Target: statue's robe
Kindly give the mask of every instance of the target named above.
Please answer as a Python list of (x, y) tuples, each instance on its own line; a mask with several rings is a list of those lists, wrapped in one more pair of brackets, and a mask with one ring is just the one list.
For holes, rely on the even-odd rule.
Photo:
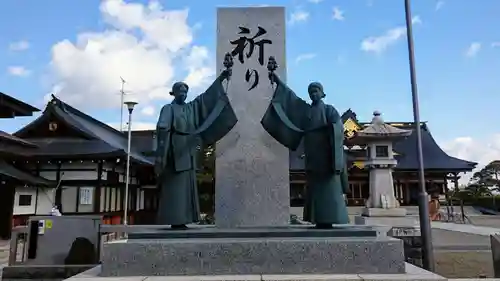
[(316, 224), (345, 224), (349, 222), (344, 196), (349, 190), (344, 153), (344, 137), (343, 126), (340, 116), (335, 108), (322, 102), (310, 105), (300, 98), (285, 84), (275, 75), (276, 88), (271, 103), (261, 121), (264, 129), (280, 143), (292, 150), (296, 150), (302, 140), (304, 141), (306, 184), (306, 196), (304, 210), (304, 220)]
[(229, 132), (237, 122), (237, 118), (222, 85), (222, 77), (218, 77), (210, 87), (191, 102), (182, 104), (173, 103), (165, 105), (161, 111), (157, 126), (157, 149), (156, 161), (157, 181), (160, 192), (160, 197), (157, 218), (157, 224), (166, 225), (182, 225), (200, 221), (200, 213), (196, 174), (197, 164), (197, 147), (201, 144), (209, 145), (213, 144)]

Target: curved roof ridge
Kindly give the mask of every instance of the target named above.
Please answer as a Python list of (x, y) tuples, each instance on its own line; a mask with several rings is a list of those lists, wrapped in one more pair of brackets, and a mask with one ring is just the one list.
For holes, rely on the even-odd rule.
[[(424, 163), (424, 169), (449, 170), (470, 171), (475, 167), (476, 163), (450, 156), (440, 147), (433, 137), (427, 125), (422, 125), (421, 128), (422, 143)], [(416, 145), (417, 141), (415, 131), (413, 130), (412, 134), (404, 140), (394, 144), (395, 151), (400, 154), (396, 168), (404, 170), (412, 170), (418, 168), (418, 161)]]
[(120, 131), (89, 115), (79, 110), (65, 102), (60, 99), (54, 95), (52, 95), (53, 100), (55, 100), (59, 103), (56, 103), (60, 108), (66, 111), (70, 110), (70, 113), (74, 114), (82, 118), (87, 119), (93, 123), (95, 123), (108, 130), (109, 131), (122, 137), (124, 137), (124, 134)]
[(428, 131), (427, 132), (427, 134), (426, 134), (439, 150), (445, 155), (455, 160), (466, 162), (470, 164), (478, 165), (476, 164), (478, 163), (460, 159), (460, 158), (449, 155), (446, 151), (442, 149), (432, 135), (428, 126), (429, 125), (425, 125), (424, 130)]

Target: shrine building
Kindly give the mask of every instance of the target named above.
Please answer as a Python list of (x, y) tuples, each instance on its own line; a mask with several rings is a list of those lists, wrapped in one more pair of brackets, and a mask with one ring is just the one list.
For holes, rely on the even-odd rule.
[[(49, 213), (53, 205), (57, 205), (63, 214), (102, 214), (105, 223), (118, 224), (122, 222), (125, 193), (125, 178), (127, 147), (127, 134), (111, 127), (73, 107), (53, 96), (40, 116), (12, 135), (0, 131), (0, 188), (3, 212), (0, 218), (0, 232), (13, 226), (24, 224), (29, 216)], [(155, 131), (132, 131), (132, 141), (129, 195), (129, 224), (152, 223), (157, 205), (157, 193), (153, 165), (156, 146)], [(460, 173), (471, 172), (477, 164), (449, 156), (435, 142), (426, 123), (421, 123), (425, 173), (428, 186), (443, 193), (449, 180), (458, 184)], [(350, 144), (349, 140), (356, 132), (370, 123), (358, 121), (354, 112), (350, 109), (342, 115), (346, 139), (345, 147), (349, 168), (349, 181), (351, 192), (348, 196), (349, 206), (362, 206), (368, 197), (369, 172), (362, 166), (366, 153), (364, 147)], [(398, 164), (394, 172), (395, 194), (401, 205), (416, 205), (418, 192), (418, 166), (416, 154), (416, 133), (393, 145)], [(200, 159), (198, 173), (201, 212), (212, 213), (214, 204), (214, 179), (213, 174), (215, 162), (213, 149), (209, 147), (199, 147)], [(297, 151), (290, 152), (291, 207), (302, 207), (305, 186), (303, 150), (300, 146)], [(0, 118), (29, 115), (38, 110), (9, 96), (0, 94)], [(395, 127), (413, 130), (413, 122), (385, 122)]]

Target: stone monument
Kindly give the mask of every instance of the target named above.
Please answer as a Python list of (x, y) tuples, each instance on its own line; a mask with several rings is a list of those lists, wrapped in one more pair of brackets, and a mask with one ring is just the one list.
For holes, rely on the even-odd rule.
[[(215, 205), (215, 224), (219, 227), (266, 226), (281, 226), (288, 225), (290, 220), (289, 193), (289, 151), (276, 141), (261, 127), (260, 120), (266, 110), (273, 93), (273, 89), (267, 77), (267, 57), (273, 55), (281, 66), (278, 74), (286, 80), (285, 37), (285, 9), (281, 7), (257, 7), (255, 8), (217, 8), (217, 61), (222, 61), (226, 53), (230, 52), (234, 57), (233, 75), (229, 87), (229, 99), (239, 120), (235, 127), (216, 144)], [(220, 71), (223, 65), (218, 65)]]
[[(400, 208), (397, 200), (394, 194), (393, 174), (393, 169), (396, 165), (398, 161), (394, 158), (393, 147), (393, 143), (399, 139), (409, 136), (412, 131), (397, 128), (385, 123), (382, 118), (380, 112), (374, 111), (374, 116), (370, 125), (362, 130), (357, 132), (355, 136), (351, 139), (352, 143), (360, 145), (366, 145), (367, 152), (365, 165), (369, 170), (369, 190), (370, 194), (362, 213), (362, 217), (384, 218), (401, 217), (405, 217), (407, 212), (405, 208)], [(364, 223), (367, 219), (356, 217), (356, 223)]]
[[(288, 150), (270, 136), (262, 127), (260, 122), (271, 100), (273, 89), (269, 83), (264, 55), (273, 56), (284, 68), (285, 60), (284, 36), (285, 16), (284, 8), (263, 7), (259, 8), (219, 8), (218, 13), (218, 58), (229, 51), (235, 62), (228, 90), (230, 102), (239, 121), (231, 131), (216, 144), (216, 226), (194, 226), (190, 229), (173, 231), (162, 226), (103, 226), (101, 232), (128, 232), (128, 239), (106, 243), (103, 247), (101, 276), (199, 276), (192, 279), (202, 280), (208, 275), (220, 275), (206, 278), (212, 280), (282, 280), (279, 274), (333, 274), (332, 279), (345, 278), (366, 278), (357, 274), (387, 274), (391, 277), (404, 278), (406, 271), (403, 252), (403, 245), (400, 240), (380, 235), (377, 229), (369, 226), (347, 226), (330, 229), (317, 229), (307, 225), (289, 225), (289, 179)], [(382, 280), (395, 279), (381, 275)], [(366, 279), (375, 279), (368, 275)]]

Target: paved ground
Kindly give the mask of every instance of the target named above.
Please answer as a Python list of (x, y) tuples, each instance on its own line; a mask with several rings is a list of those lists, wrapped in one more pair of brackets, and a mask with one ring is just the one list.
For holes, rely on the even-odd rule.
[(0, 266), (8, 262), (9, 250), (9, 241), (1, 240), (0, 241)]
[(486, 250), (490, 251), (490, 240), (489, 236), (477, 234), (461, 232), (454, 231), (450, 230), (438, 229), (432, 229), (432, 238), (434, 246), (437, 250)]
[(481, 229), (481, 234), (468, 233), (463, 232), (468, 229), (472, 232), (478, 229), (472, 228), (461, 228), (462, 232), (442, 229), (432, 229), (432, 235), (434, 247), (435, 269), (437, 274), (450, 278), (476, 278), (483, 274), (488, 277), (493, 277), (493, 270), (492, 257), (490, 249), (490, 240), (489, 235), (484, 235), (485, 230)]

